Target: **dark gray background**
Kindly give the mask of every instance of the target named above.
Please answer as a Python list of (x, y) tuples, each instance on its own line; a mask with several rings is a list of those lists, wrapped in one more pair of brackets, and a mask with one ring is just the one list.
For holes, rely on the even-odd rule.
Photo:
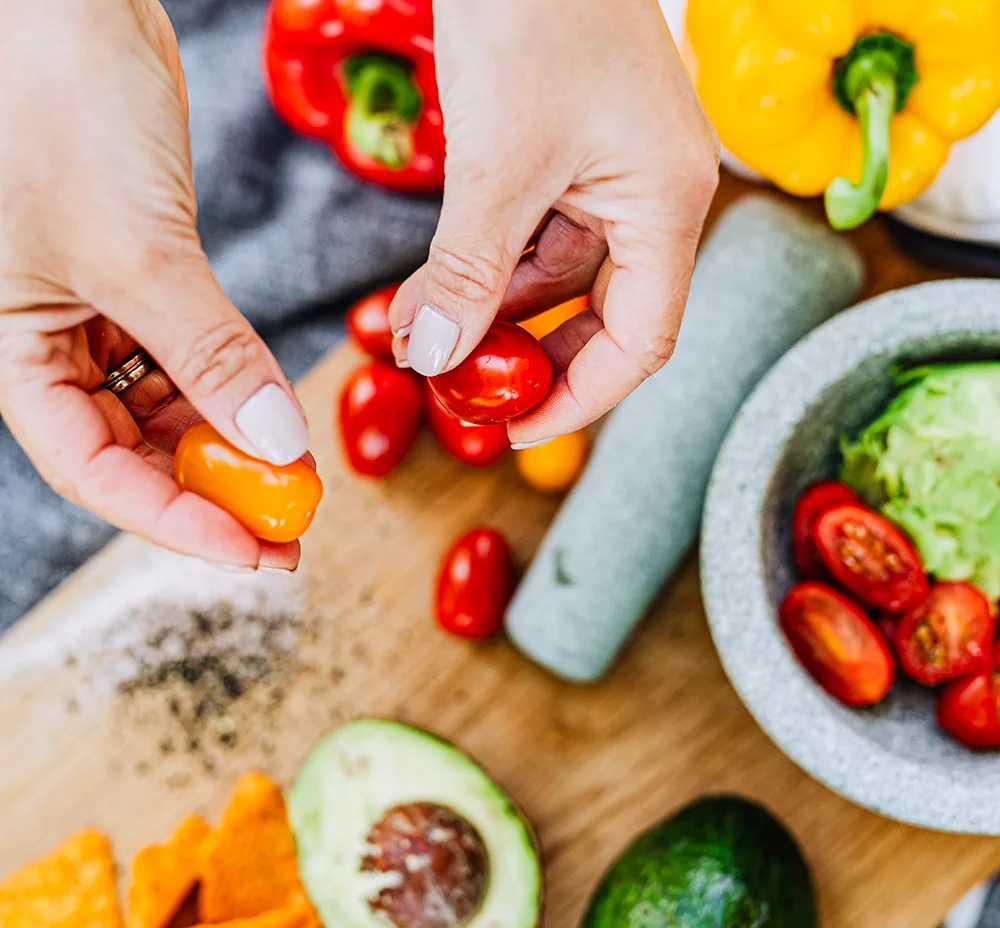
[[(373, 286), (403, 277), (422, 262), (437, 220), (439, 202), (403, 197), (363, 184), (341, 170), (325, 147), (297, 137), (274, 115), (263, 89), (260, 67), (260, 39), (265, 0), (163, 0), (179, 38), (190, 94), (192, 144), (199, 204), (199, 226), (208, 255), (225, 290), (271, 344), (289, 376), (297, 378), (340, 339), (342, 309)], [(114, 530), (99, 519), (56, 497), (42, 482), (5, 427), (0, 422), (0, 633), (112, 537)]]

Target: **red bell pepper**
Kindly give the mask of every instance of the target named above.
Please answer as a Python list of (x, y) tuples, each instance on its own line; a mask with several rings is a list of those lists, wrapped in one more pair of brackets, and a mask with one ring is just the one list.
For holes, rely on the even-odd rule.
[(278, 112), (295, 130), (329, 144), (345, 166), (364, 179), (402, 192), (430, 194), (443, 190), (445, 143), (433, 54), (432, 0), (272, 0), (266, 18), (264, 55), (267, 89)]

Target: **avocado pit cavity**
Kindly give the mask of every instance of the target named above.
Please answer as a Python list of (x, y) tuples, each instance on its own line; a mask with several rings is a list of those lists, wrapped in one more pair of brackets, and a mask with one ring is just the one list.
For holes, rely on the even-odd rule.
[(372, 912), (384, 914), (396, 928), (465, 928), (482, 907), (489, 880), (489, 857), (483, 838), (470, 822), (449, 807), (427, 802), (414, 802), (391, 807), (372, 828), (368, 836), (368, 852), (361, 861), (362, 872), (387, 874), (386, 884), (369, 901)]

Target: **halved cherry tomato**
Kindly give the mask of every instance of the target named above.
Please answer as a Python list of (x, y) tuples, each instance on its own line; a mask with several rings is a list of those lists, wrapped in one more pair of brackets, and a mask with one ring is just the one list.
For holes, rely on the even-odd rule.
[(500, 628), (513, 585), (513, 571), (510, 550), (504, 537), (493, 528), (476, 528), (461, 537), (449, 551), (442, 562), (436, 592), (436, 615), (438, 623), (444, 630), (461, 637), (476, 639), (488, 638)]
[(542, 492), (561, 492), (572, 486), (585, 466), (589, 450), (589, 439), (586, 431), (577, 431), (553, 439), (544, 444), (515, 451), (518, 470), (529, 485)]
[(374, 357), (393, 361), (392, 342), (393, 338), (388, 316), (389, 307), (400, 285), (397, 283), (380, 288), (354, 304), (347, 313), (346, 324), (349, 332), (359, 347)]
[(565, 322), (588, 309), (590, 305), (590, 296), (588, 295), (570, 300), (528, 319), (521, 320), (518, 324), (539, 340), (557, 329)]
[(815, 679), (835, 698), (850, 706), (870, 705), (882, 699), (891, 687), (895, 671), (892, 656), (882, 636), (861, 608), (845, 596), (822, 584), (809, 581), (793, 587), (782, 602), (779, 615), (780, 623), (797, 657)]
[(814, 543), (813, 532), (818, 518), (831, 508), (847, 504), (863, 506), (861, 499), (845, 485), (836, 480), (824, 479), (813, 483), (802, 492), (793, 512), (791, 530), (796, 562), (802, 578), (824, 578), (827, 573)]
[(938, 582), (933, 585), (925, 599), (907, 611), (899, 621), (896, 631), (896, 649), (902, 669), (914, 680), (931, 686), (973, 672), (989, 659), (995, 625), (988, 600), (975, 586), (965, 582)]
[(985, 749), (1000, 747), (1000, 643), (994, 646), (990, 665), (976, 674), (960, 678), (946, 684), (942, 687), (937, 702), (936, 715), (939, 726), (962, 743), (972, 748)]
[(342, 391), (340, 401), (340, 433), (350, 464), (358, 474), (376, 477), (385, 476), (401, 463), (411, 448), (419, 431), (422, 411), (420, 381), (412, 373), (385, 362), (376, 360), (359, 368), (349, 377)]
[(479, 424), (502, 423), (525, 413), (544, 399), (551, 385), (553, 374), (550, 359), (536, 339), (520, 326), (500, 320), (494, 323), (480, 343), (465, 360), (453, 369), (430, 379), (430, 387), (446, 409), (462, 420)]
[(322, 483), (315, 470), (301, 459), (288, 465), (278, 466), (252, 457), (228, 442), (208, 422), (200, 422), (188, 429), (181, 438), (173, 457), (173, 475), (180, 487), (213, 503), (230, 514), (259, 539), (274, 542), (290, 542), (300, 537), (310, 525), (323, 493)]
[(487, 466), (499, 460), (510, 448), (506, 424), (476, 424), (463, 421), (448, 411), (428, 388), (427, 405), (430, 429), (444, 449), (461, 462), (475, 466)]
[(813, 534), (816, 548), (824, 564), (838, 582), (865, 604), (891, 612), (901, 612), (919, 603), (927, 595), (928, 581), (919, 556), (912, 543), (902, 531), (878, 513), (857, 505), (841, 505), (826, 511), (817, 520)]

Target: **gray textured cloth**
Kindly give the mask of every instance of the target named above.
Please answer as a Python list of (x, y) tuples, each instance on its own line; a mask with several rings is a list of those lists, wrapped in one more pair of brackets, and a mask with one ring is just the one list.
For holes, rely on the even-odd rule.
[[(274, 115), (263, 91), (259, 61), (264, 0), (163, 0), (179, 36), (191, 102), (191, 129), (201, 234), (212, 264), (227, 293), (270, 343), (290, 377), (300, 376), (340, 338), (340, 309), (374, 285), (404, 276), (423, 260), (437, 220), (439, 202), (402, 197), (360, 183), (338, 167), (326, 148), (297, 137)], [(0, 633), (11, 625), (40, 598), (109, 540), (115, 531), (99, 519), (59, 499), (42, 482), (5, 427), (0, 422)]]

